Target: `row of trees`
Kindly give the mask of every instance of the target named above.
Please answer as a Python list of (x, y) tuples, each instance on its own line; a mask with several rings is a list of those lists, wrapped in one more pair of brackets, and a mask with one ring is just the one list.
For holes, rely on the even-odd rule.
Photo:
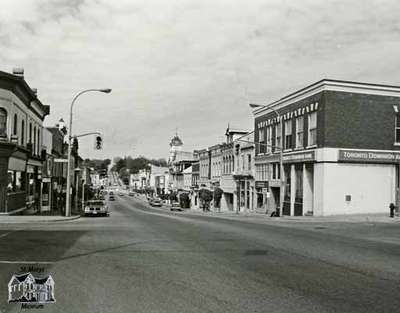
[(117, 172), (125, 184), (129, 184), (129, 175), (138, 173), (142, 169), (150, 169), (150, 165), (162, 166), (166, 167), (168, 162), (164, 159), (151, 159), (141, 156), (134, 158), (130, 156), (124, 158), (118, 157), (114, 158), (114, 164), (110, 170)]
[(84, 162), (85, 165), (97, 171), (102, 172), (107, 172), (108, 168), (111, 163), (111, 160), (109, 159), (85, 159)]

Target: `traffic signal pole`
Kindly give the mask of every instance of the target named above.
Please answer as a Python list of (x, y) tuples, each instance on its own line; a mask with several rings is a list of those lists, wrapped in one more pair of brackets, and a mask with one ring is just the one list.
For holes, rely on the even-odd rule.
[(81, 91), (75, 95), (70, 105), (69, 125), (67, 141), (68, 141), (67, 164), (67, 175), (66, 198), (66, 203), (65, 214), (67, 217), (71, 215), (71, 196), (70, 192), (71, 188), (71, 153), (72, 137), (73, 139), (72, 132), (72, 128), (73, 108), (75, 103), (78, 98), (83, 94), (90, 92), (97, 92), (108, 93), (112, 92), (110, 88), (104, 88), (102, 89), (88, 89)]
[(101, 135), (101, 133), (99, 132), (87, 132), (89, 133), (85, 133), (78, 135), (73, 136), (73, 138), (77, 138), (86, 136), (91, 135), (96, 135), (94, 134)]

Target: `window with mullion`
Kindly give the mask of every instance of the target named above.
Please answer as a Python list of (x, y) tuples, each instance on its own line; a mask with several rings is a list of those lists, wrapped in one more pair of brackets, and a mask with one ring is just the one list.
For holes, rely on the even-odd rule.
[(272, 128), (273, 127), (269, 126), (267, 128), (267, 139), (266, 144), (267, 144), (266, 148), (266, 152), (269, 153), (271, 153), (272, 149)]
[(310, 113), (308, 117), (308, 146), (311, 146), (316, 145), (317, 141), (317, 112), (312, 112), (314, 113)]
[(264, 128), (260, 128), (259, 131), (259, 153), (265, 153), (264, 136)]
[(296, 148), (300, 148), (304, 146), (304, 120), (303, 116), (301, 116), (296, 119)]
[(285, 121), (285, 149), (291, 149), (292, 147), (292, 120), (289, 120)]
[(280, 124), (276, 124), (275, 129), (275, 143), (274, 152), (279, 152), (282, 147), (281, 144), (281, 124), (279, 123)]
[(395, 143), (400, 143), (400, 114), (396, 114), (395, 121)]

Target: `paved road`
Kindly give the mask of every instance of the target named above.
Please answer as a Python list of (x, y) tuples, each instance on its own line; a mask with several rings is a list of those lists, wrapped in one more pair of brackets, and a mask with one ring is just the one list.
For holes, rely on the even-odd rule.
[[(112, 312), (183, 312), (280, 312), (284, 313), (315, 312), (400, 312), (400, 246), (395, 242), (382, 242), (351, 236), (351, 231), (345, 232), (345, 228), (329, 229), (319, 227), (261, 224), (167, 212), (150, 208), (144, 202), (124, 196), (111, 204), (112, 214), (107, 218), (82, 218), (76, 221), (46, 225), (4, 225), (0, 230), (0, 312), (20, 312), (21, 305), (7, 303), (7, 284), (12, 274), (33, 266), (34, 274), (51, 273), (56, 283), (56, 303), (47, 305), (39, 312), (77, 312), (81, 313)], [(391, 228), (398, 225), (385, 225)]]

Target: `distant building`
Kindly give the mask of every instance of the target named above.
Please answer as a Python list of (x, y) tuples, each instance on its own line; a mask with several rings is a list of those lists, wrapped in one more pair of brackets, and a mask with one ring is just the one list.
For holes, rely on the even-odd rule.
[(200, 187), (204, 186), (206, 187), (210, 187), (211, 185), (211, 180), (210, 182), (211, 176), (211, 171), (210, 173), (211, 167), (211, 160), (210, 153), (207, 149), (198, 150), (200, 173), (199, 176), (199, 183)]
[(208, 148), (208, 149), (210, 156), (210, 180), (211, 186), (216, 187), (220, 186), (220, 181), (222, 170), (222, 157), (221, 144), (217, 144), (213, 146)]
[[(241, 137), (234, 142), (234, 151), (236, 159), (236, 166), (233, 172), (233, 178), (235, 182), (237, 195), (237, 210), (246, 212), (250, 211), (254, 211), (257, 205), (255, 190), (255, 173), (254, 152), (255, 148), (254, 141), (254, 132), (249, 132), (249, 133)], [(263, 211), (263, 206), (261, 203), (260, 211)]]
[(169, 169), (168, 167), (163, 167), (159, 166), (151, 165), (150, 172), (150, 180), (149, 184), (151, 188), (153, 188), (156, 193), (156, 194), (161, 195), (166, 193), (166, 188), (168, 187)]
[(168, 163), (169, 168), (168, 189), (170, 192), (173, 191), (184, 190), (184, 178), (183, 171), (192, 165), (192, 163), (196, 162), (195, 156), (193, 152), (183, 151), (183, 141), (176, 135), (171, 139), (170, 146), (170, 155)]

